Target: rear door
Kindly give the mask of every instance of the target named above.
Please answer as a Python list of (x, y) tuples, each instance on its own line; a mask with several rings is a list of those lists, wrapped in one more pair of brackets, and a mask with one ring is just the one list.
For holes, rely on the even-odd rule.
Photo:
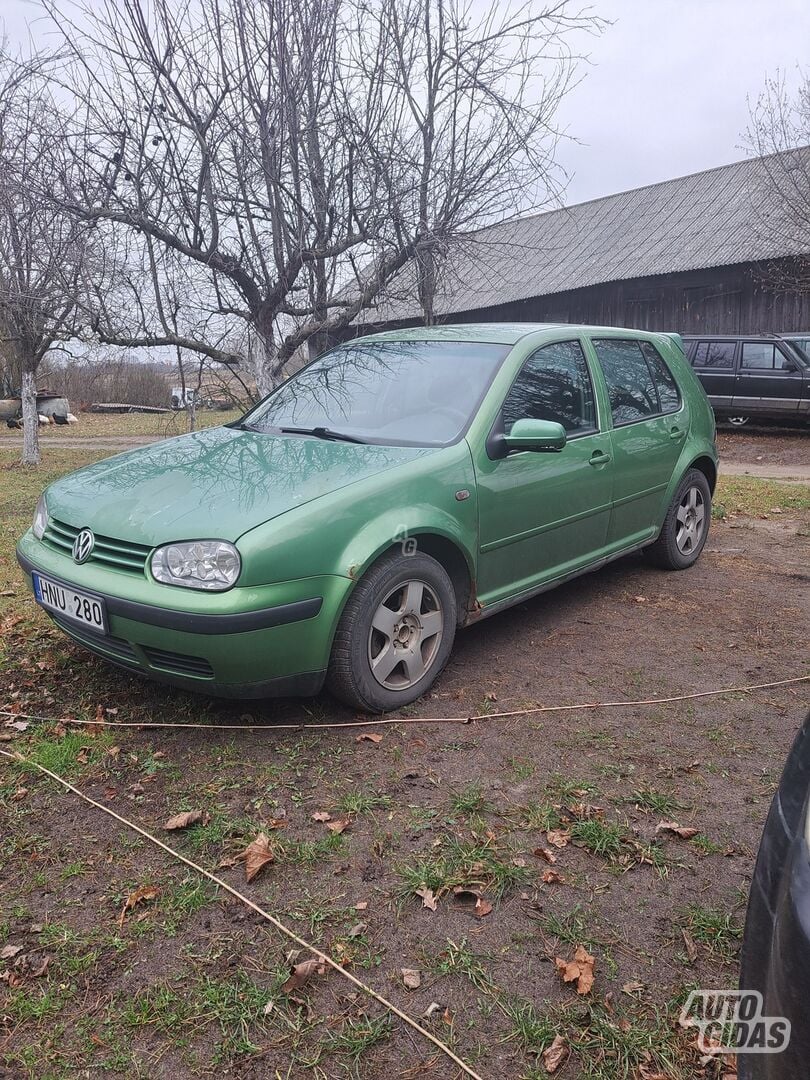
[(731, 410), (735, 386), (735, 360), (737, 344), (734, 339), (721, 340), (699, 339), (693, 343), (690, 359), (692, 365), (702, 384), (712, 406), (716, 412), (727, 413)]
[(733, 411), (741, 415), (757, 412), (776, 415), (796, 413), (800, 406), (803, 378), (799, 362), (781, 343), (767, 340), (742, 341), (740, 359), (734, 388)]
[(652, 343), (646, 340), (594, 337), (592, 343), (606, 381), (613, 422), (611, 437), (614, 463), (613, 486), (613, 506), (608, 533), (608, 546), (619, 550), (654, 538), (661, 524), (665, 494), (689, 430), (688, 407), (681, 397), (677, 385), (662, 356)]

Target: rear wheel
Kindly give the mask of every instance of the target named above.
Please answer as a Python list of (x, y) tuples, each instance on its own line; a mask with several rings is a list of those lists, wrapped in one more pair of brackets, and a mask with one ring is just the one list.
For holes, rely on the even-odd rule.
[(739, 415), (735, 416), (731, 416), (727, 419), (731, 425), (737, 427), (741, 427), (746, 425), (749, 423), (750, 417), (746, 415)]
[(452, 582), (440, 563), (421, 552), (411, 556), (396, 553), (383, 557), (364, 576), (349, 599), (338, 626), (327, 676), (327, 688), (338, 698), (352, 707), (372, 712), (391, 711), (410, 703), (427, 691), (444, 667), (452, 649), (457, 620), (457, 604)]
[(711, 517), (711, 491), (705, 475), (697, 469), (690, 469), (683, 478), (669, 507), (658, 539), (646, 549), (645, 553), (652, 562), (665, 569), (678, 570), (685, 569), (694, 564), (702, 551), (708, 535)]

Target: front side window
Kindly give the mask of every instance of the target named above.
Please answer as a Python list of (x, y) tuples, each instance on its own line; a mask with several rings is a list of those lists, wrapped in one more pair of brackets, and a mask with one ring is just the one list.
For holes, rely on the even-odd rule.
[(697, 368), (727, 369), (732, 370), (734, 366), (735, 346), (734, 341), (702, 341), (697, 344), (692, 365)]
[(757, 369), (772, 370), (776, 367), (781, 368), (782, 354), (778, 353), (774, 344), (765, 342), (743, 342), (742, 349), (741, 369)]
[(649, 367), (637, 340), (594, 339), (593, 344), (602, 367), (607, 384), (614, 425), (626, 424), (658, 414), (660, 410), (657, 391)]
[(510, 346), (483, 342), (414, 340), (394, 341), (358, 341), (338, 347), (297, 372), (244, 417), (240, 425), (267, 434), (324, 429), (359, 441), (387, 445), (440, 446), (454, 442), (467, 426)]
[(596, 414), (593, 390), (583, 350), (578, 341), (564, 341), (542, 347), (527, 360), (505, 400), (503, 408), (504, 433), (508, 434), (516, 420), (528, 418), (559, 422), (570, 436), (596, 431)]

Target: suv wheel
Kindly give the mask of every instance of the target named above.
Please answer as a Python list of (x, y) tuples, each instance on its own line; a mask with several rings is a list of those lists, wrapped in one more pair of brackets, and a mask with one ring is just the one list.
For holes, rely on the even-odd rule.
[(674, 570), (686, 569), (696, 562), (705, 544), (709, 531), (711, 516), (711, 491), (705, 475), (697, 469), (689, 469), (683, 478), (668, 509), (659, 537), (644, 551), (651, 561), (662, 568)]
[(445, 666), (452, 648), (457, 622), (457, 604), (452, 582), (440, 563), (421, 552), (409, 557), (398, 553), (382, 557), (363, 577), (348, 600), (337, 629), (327, 676), (327, 688), (338, 698), (351, 707), (373, 712), (391, 711), (410, 703), (427, 691)]
[(732, 426), (739, 427), (745, 426), (749, 423), (750, 417), (746, 415), (740, 415), (736, 416), (731, 416), (728, 418), (729, 422)]

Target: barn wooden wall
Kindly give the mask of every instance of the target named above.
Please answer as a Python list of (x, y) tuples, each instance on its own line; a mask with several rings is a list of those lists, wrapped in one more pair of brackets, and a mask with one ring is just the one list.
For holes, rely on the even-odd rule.
[[(516, 321), (583, 323), (685, 333), (781, 333), (810, 330), (810, 293), (775, 291), (773, 272), (764, 262), (620, 281), (446, 316), (441, 322)], [(417, 320), (358, 328), (354, 333), (365, 333), (391, 326), (415, 325)], [(343, 337), (355, 336), (350, 330)]]

